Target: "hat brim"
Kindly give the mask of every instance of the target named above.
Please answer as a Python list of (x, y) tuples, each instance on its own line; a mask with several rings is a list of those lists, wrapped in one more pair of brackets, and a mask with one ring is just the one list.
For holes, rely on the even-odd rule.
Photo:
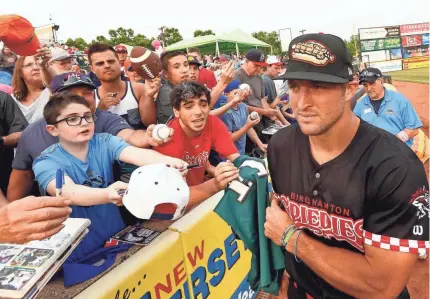
[(190, 66), (192, 64), (199, 66), (203, 65), (202, 64), (198, 62), (193, 62), (189, 61)]
[(57, 89), (52, 91), (54, 93), (60, 92), (66, 90), (70, 88), (74, 88), (80, 86), (84, 86), (89, 87), (94, 90), (94, 89), (98, 88), (94, 85), (89, 83), (83, 82), (77, 82), (76, 84), (72, 84), (65, 86), (63, 86)]
[(368, 78), (364, 78), (360, 80), (359, 81), (359, 85), (360, 85), (364, 82), (374, 83), (377, 79), (381, 79), (379, 78), (370, 77)]
[(270, 65), (268, 63), (264, 62), (260, 62), (250, 61), (253, 63), (258, 66), (264, 67)]
[(33, 37), (32, 35), (31, 39), (26, 42), (18, 44), (14, 44), (6, 42), (3, 41), (6, 46), (13, 52), (18, 55), (23, 56), (32, 56), (36, 54), (36, 50), (40, 47), (40, 42), (36, 34), (33, 31)]
[(336, 76), (329, 74), (320, 73), (316, 72), (288, 72), (287, 70), (287, 72), (280, 76), (274, 79), (282, 80), (305, 80), (322, 82), (329, 83), (339, 83), (337, 84), (347, 83), (350, 81), (349, 79)]
[(55, 58), (53, 58), (48, 61), (49, 63), (55, 61), (59, 61), (70, 58), (72, 57), (69, 55), (63, 55)]

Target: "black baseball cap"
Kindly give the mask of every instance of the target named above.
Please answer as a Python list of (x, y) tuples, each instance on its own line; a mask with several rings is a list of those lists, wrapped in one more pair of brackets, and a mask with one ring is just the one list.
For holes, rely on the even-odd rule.
[(276, 79), (305, 80), (333, 83), (346, 83), (353, 80), (352, 56), (342, 39), (334, 35), (328, 34), (304, 34), (292, 40), (289, 47), (289, 62), (287, 71)]
[(252, 49), (248, 51), (246, 55), (246, 59), (253, 62), (255, 64), (263, 67), (268, 65), (265, 60), (265, 55), (263, 51), (259, 49)]
[(54, 93), (58, 92), (63, 91), (69, 88), (79, 86), (86, 86), (92, 89), (96, 89), (96, 87), (93, 83), (91, 79), (86, 75), (74, 72), (67, 72), (69, 73), (65, 73), (58, 75), (56, 75), (53, 79), (50, 85), (50, 90)]
[(359, 82), (360, 86), (363, 82), (368, 82), (373, 83), (378, 79), (383, 77), (382, 73), (379, 69), (369, 67), (371, 68), (367, 68), (362, 71), (359, 76)]
[(186, 57), (188, 58), (187, 59), (189, 64), (193, 64), (199, 66), (203, 65), (196, 59), (196, 57), (190, 55)]

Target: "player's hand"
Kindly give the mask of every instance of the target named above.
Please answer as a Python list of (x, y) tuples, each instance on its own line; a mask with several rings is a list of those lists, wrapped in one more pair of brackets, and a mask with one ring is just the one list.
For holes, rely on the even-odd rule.
[(222, 67), (222, 70), (220, 76), (220, 82), (227, 85), (228, 84), (233, 80), (235, 74), (234, 65), (234, 61), (232, 60), (230, 61)]
[(259, 123), (260, 123), (261, 119), (259, 116), (257, 119), (253, 120), (251, 119), (251, 115), (248, 115), (247, 121), (246, 123), (246, 127), (247, 125), (250, 129), (251, 128)]
[(154, 124), (151, 125), (147, 127), (146, 133), (148, 137), (148, 142), (150, 146), (155, 147), (159, 146), (159, 145), (167, 143), (171, 140), (174, 133), (174, 129), (170, 128), (170, 132), (169, 137), (163, 140), (158, 140), (152, 137), (152, 133), (155, 126)]
[(36, 50), (36, 55), (34, 55), (37, 66), (41, 69), (46, 69), (48, 66), (48, 62), (52, 57), (51, 51), (50, 50), (47, 46), (43, 45), (41, 45), (39, 49)]
[(167, 164), (177, 169), (181, 172), (182, 176), (184, 177), (188, 174), (188, 170), (187, 168), (189, 164), (186, 162), (180, 159), (171, 157), (168, 157)]
[(115, 205), (120, 206), (122, 205), (122, 200), (123, 196), (118, 193), (120, 189), (121, 190), (124, 190), (128, 188), (128, 184), (121, 181), (117, 181), (106, 188), (108, 199), (108, 200), (110, 203), (114, 203)]
[(157, 94), (161, 87), (161, 79), (158, 77), (157, 77), (153, 79), (146, 79), (145, 82), (145, 92), (148, 97), (156, 98), (155, 97), (156, 93)]
[(228, 161), (224, 162), (219, 163), (215, 169), (215, 173), (214, 173), (216, 185), (219, 191), (223, 190), (227, 187), (230, 182), (238, 178), (239, 176), (239, 169), (234, 166), (232, 162)]
[(121, 98), (120, 98), (118, 93), (106, 93), (100, 100), (97, 108), (101, 109), (102, 110), (108, 110), (111, 106), (115, 106), (119, 104), (121, 102)]
[(0, 243), (25, 243), (34, 240), (41, 240), (52, 236), (60, 231), (64, 226), (62, 223), (68, 218), (72, 210), (69, 206), (72, 202), (64, 197), (51, 197), (47, 196), (39, 197), (29, 196), (8, 204), (0, 208)]
[(282, 246), (281, 241), (282, 235), (288, 225), (293, 224), (293, 222), (287, 213), (283, 211), (279, 205), (279, 200), (272, 196), (271, 205), (266, 208), (266, 221), (264, 225), (264, 230), (265, 236), (272, 240), (276, 245)]

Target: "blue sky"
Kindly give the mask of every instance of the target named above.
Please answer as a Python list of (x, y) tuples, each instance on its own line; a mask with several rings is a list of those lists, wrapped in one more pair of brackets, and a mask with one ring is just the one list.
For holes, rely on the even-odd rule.
[(57, 37), (62, 40), (69, 38), (82, 37), (89, 41), (99, 35), (107, 35), (108, 30), (116, 28), (120, 26), (134, 29), (136, 33), (142, 33), (148, 37), (155, 36), (159, 33), (158, 28), (163, 25), (178, 28), (184, 38), (191, 38), (195, 29), (212, 29), (218, 34), (228, 32), (235, 28), (239, 28), (249, 33), (261, 30), (267, 31), (278, 30), (282, 28), (292, 28), (293, 37), (298, 35), (300, 29), (305, 29), (309, 32), (322, 32), (334, 34), (347, 39), (357, 28), (413, 23), (429, 21), (430, 17), (430, 0), (402, 1), (397, 0), (385, 1), (348, 1), (334, 0), (330, 1), (314, 0), (265, 0), (241, 1), (223, 0), (186, 2), (174, 0), (159, 0), (155, 1), (141, 0), (116, 1), (108, 0), (103, 1), (23, 0), (15, 0), (2, 3), (1, 8), (2, 13), (10, 13), (22, 15), (31, 21), (35, 27), (49, 23), (50, 14), (55, 23), (61, 25)]

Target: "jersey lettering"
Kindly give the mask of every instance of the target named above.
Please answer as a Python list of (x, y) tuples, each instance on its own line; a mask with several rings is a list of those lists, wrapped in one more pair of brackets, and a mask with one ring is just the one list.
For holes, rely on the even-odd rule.
[[(281, 200), (286, 210), (298, 228), (306, 228), (313, 232), (315, 235), (329, 239), (334, 238), (339, 241), (345, 241), (361, 251), (364, 251), (363, 242), (363, 219), (354, 220), (351, 218), (339, 215), (343, 213), (346, 214), (347, 209), (321, 202), (321, 200), (317, 201), (308, 197), (303, 197), (303, 205), (298, 202), (302, 196), (295, 195), (296, 201), (289, 197), (283, 195), (275, 194), (276, 197)], [(330, 211), (337, 212), (338, 216), (328, 212)], [(316, 205), (312, 206), (307, 206), (314, 201)]]

